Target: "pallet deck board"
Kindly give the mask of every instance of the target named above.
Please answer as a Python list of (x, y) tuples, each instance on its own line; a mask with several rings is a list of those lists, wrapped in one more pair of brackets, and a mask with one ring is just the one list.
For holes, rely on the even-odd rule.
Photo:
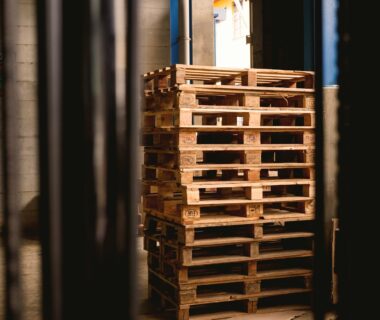
[(302, 144), (292, 144), (286, 145), (278, 144), (274, 144), (255, 146), (239, 144), (204, 144), (200, 145), (184, 146), (186, 145), (178, 146), (167, 146), (167, 149), (164, 151), (161, 149), (153, 147), (144, 147), (145, 152), (168, 153), (176, 153), (179, 151), (234, 151), (255, 150), (262, 151), (288, 151), (299, 150), (301, 151), (314, 149), (314, 147), (306, 146)]
[(242, 113), (257, 112), (261, 114), (268, 115), (296, 115), (315, 114), (315, 109), (311, 108), (301, 108), (291, 107), (287, 108), (277, 107), (256, 107), (238, 106), (208, 105), (204, 105), (200, 104), (195, 107), (184, 107), (176, 109), (172, 109), (149, 110), (143, 112), (147, 115), (164, 114), (172, 114), (173, 112), (186, 111), (198, 112), (215, 114), (224, 113)]
[(193, 259), (192, 263), (187, 266), (197, 266), (210, 265), (224, 263), (232, 263), (237, 262), (250, 261), (254, 259), (251, 257), (240, 255), (219, 255), (221, 256), (205, 257), (199, 257), (193, 258)]
[(299, 179), (282, 179), (281, 180), (275, 179), (270, 179), (252, 182), (230, 181), (206, 181), (198, 182), (196, 181), (190, 184), (183, 184), (183, 186), (188, 186), (200, 188), (211, 188), (217, 186), (221, 188), (226, 187), (232, 187), (236, 186), (240, 187), (259, 186), (267, 186), (290, 185), (307, 185), (315, 182), (309, 179)]
[[(223, 86), (217, 85), (210, 85), (182, 84), (178, 86), (179, 90), (188, 92), (197, 91), (195, 92), (210, 93), (230, 94), (243, 93), (251, 93), (259, 95), (265, 95), (272, 96), (275, 94), (281, 93), (285, 96), (300, 95), (314, 95), (315, 91), (314, 89), (287, 88), (275, 87), (264, 87), (246, 86), (224, 85)], [(161, 89), (165, 92), (168, 89)]]
[(313, 200), (313, 197), (303, 196), (291, 196), (289, 197), (274, 197), (258, 199), (237, 198), (231, 199), (217, 199), (193, 201), (191, 200), (187, 201), (187, 205), (212, 205), (235, 204), (244, 204), (267, 203), (298, 202), (303, 202)]
[(315, 167), (314, 163), (265, 163), (261, 164), (202, 164), (183, 166), (179, 169), (169, 168), (158, 165), (143, 165), (144, 168), (155, 169), (160, 169), (173, 172), (187, 172), (209, 170), (217, 170), (228, 169), (232, 170), (251, 169), (281, 169), (302, 168), (306, 168)]
[(224, 131), (228, 132), (230, 131), (234, 132), (247, 131), (274, 132), (298, 132), (311, 131), (316, 128), (313, 126), (308, 126), (304, 125), (300, 126), (265, 126), (235, 125), (191, 125), (187, 126), (181, 126), (181, 128), (167, 128), (163, 127), (159, 128), (148, 128), (144, 130), (144, 133), (149, 134), (155, 134), (160, 133), (164, 134), (168, 133), (189, 132), (197, 131), (202, 132)]
[(288, 233), (268, 234), (264, 234), (262, 238), (259, 239), (259, 241), (271, 241), (283, 239), (298, 238), (304, 238), (313, 237), (314, 235), (314, 233), (310, 232), (288, 232)]
[(261, 253), (258, 257), (258, 260), (268, 260), (279, 259), (292, 258), (305, 257), (309, 257), (313, 256), (313, 251), (311, 250), (286, 250), (282, 251), (265, 253)]
[(199, 247), (204, 246), (211, 246), (224, 244), (229, 243), (227, 244), (232, 244), (247, 243), (255, 241), (253, 238), (245, 237), (224, 237), (222, 238), (200, 239), (194, 241), (193, 246)]
[(294, 268), (292, 269), (282, 269), (278, 270), (262, 271), (258, 271), (256, 277), (254, 278), (261, 279), (270, 279), (285, 278), (293, 276), (305, 276), (307, 275), (312, 276), (313, 272), (311, 269), (301, 268)]

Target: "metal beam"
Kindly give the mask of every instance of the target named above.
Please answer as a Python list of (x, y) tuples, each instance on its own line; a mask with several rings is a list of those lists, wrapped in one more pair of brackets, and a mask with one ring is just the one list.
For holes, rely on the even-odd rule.
[(179, 62), (183, 64), (190, 64), (190, 40), (191, 42), (190, 35), (190, 5), (189, 0), (179, 0), (179, 9), (178, 13), (179, 19)]
[(324, 165), (324, 129), (323, 94), (322, 90), (323, 78), (323, 73), (322, 32), (323, 28), (322, 19), (322, 14), (323, 10), (322, 3), (323, 0), (315, 0), (315, 71), (316, 109), (316, 146), (315, 150), (316, 178), (316, 208), (315, 231), (316, 238), (315, 241), (314, 275), (313, 306), (314, 316), (315, 320), (324, 320), (329, 306), (330, 297), (329, 274), (330, 269), (327, 260), (328, 255), (326, 238), (325, 213), (325, 201), (324, 196), (326, 187), (326, 183)]
[(60, 195), (61, 183), (60, 163), (61, 155), (60, 145), (61, 137), (61, 124), (60, 120), (61, 106), (61, 19), (60, 13), (62, 4), (60, 0), (46, 1), (42, 0), (37, 2), (38, 50), (38, 92), (39, 144), (40, 200), (39, 206), (42, 254), (42, 281), (43, 319), (62, 320), (62, 283), (61, 266), (62, 262), (61, 241), (61, 199)]
[(126, 137), (126, 142), (127, 150), (120, 159), (119, 165), (126, 169), (126, 178), (127, 183), (126, 188), (121, 189), (122, 194), (126, 199), (126, 240), (125, 244), (126, 248), (126, 255), (125, 257), (127, 266), (126, 271), (126, 298), (129, 303), (129, 309), (126, 319), (137, 320), (137, 298), (136, 294), (137, 290), (136, 274), (137, 258), (136, 250), (137, 246), (136, 240), (137, 230), (138, 198), (140, 190), (138, 181), (139, 159), (138, 155), (140, 151), (140, 113), (142, 102), (141, 74), (139, 61), (141, 56), (139, 42), (141, 38), (139, 26), (141, 25), (140, 16), (140, 1), (129, 0), (127, 10), (127, 77), (126, 81), (127, 87), (127, 101), (126, 99), (127, 112), (126, 116), (127, 120), (126, 133), (119, 129), (118, 134), (119, 137)]
[[(73, 2), (59, 0), (49, 1), (40, 0), (38, 8), (39, 44), (39, 98), (42, 244), (43, 248), (43, 291), (44, 319), (55, 320), (79, 318), (104, 319), (136, 319), (136, 249), (138, 182), (137, 178), (139, 142), (140, 78), (138, 45), (139, 5), (138, 1), (106, 0), (84, 0)], [(128, 40), (127, 53), (125, 47)], [(128, 71), (126, 80), (126, 66)]]

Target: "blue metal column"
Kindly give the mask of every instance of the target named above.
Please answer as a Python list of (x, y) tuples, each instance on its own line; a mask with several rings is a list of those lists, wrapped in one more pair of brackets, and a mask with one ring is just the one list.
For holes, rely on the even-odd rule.
[(322, 34), (323, 56), (323, 86), (327, 86), (336, 85), (337, 83), (338, 68), (337, 63), (337, 54), (338, 32), (337, 22), (338, 20), (337, 12), (339, 3), (339, 0), (322, 0)]
[(193, 11), (192, 0), (189, 0), (189, 8), (190, 6), (189, 15), (189, 21), (190, 27), (189, 25), (190, 31), (190, 51), (190, 63), (192, 66), (193, 62), (193, 30), (192, 26), (193, 18)]
[[(180, 35), (179, 28), (179, 0), (170, 0), (170, 55), (171, 53), (170, 60), (171, 64), (175, 64), (179, 63), (180, 57), (180, 53), (179, 55), (180, 50), (179, 35)], [(192, 30), (192, 0), (189, 0), (189, 25), (190, 33), (189, 35), (191, 40), (190, 43), (190, 64), (194, 63), (193, 62), (193, 53)]]
[(170, 0), (170, 54), (171, 52), (170, 60), (171, 64), (175, 64), (179, 62), (179, 18), (178, 11), (179, 7), (178, 0)]

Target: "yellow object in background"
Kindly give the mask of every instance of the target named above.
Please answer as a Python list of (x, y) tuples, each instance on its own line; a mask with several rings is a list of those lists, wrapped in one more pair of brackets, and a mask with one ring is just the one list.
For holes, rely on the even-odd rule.
[(220, 7), (224, 8), (231, 9), (234, 1), (232, 0), (214, 0), (214, 8), (222, 8)]

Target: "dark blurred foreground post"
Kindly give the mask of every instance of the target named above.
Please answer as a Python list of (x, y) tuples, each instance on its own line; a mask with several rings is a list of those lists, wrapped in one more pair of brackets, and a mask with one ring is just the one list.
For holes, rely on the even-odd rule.
[(136, 319), (136, 227), (138, 186), (136, 177), (137, 167), (138, 141), (139, 75), (137, 60), (138, 1), (79, 0), (74, 2), (59, 0), (39, 0), (38, 4), (39, 108), (41, 191), (41, 238), (43, 251), (43, 295), (44, 319)]
[(0, 188), (3, 192), (3, 206), (1, 210), (4, 214), (3, 239), (4, 243), (5, 279), (5, 294), (4, 299), (1, 303), (5, 302), (5, 318), (8, 320), (18, 320), (23, 319), (22, 312), (22, 297), (20, 263), (21, 228), (20, 221), (20, 214), (21, 208), (18, 197), (19, 189), (19, 136), (18, 132), (19, 128), (18, 121), (19, 108), (16, 77), (16, 56), (18, 9), (17, 1), (12, 0), (0, 0), (0, 64), (3, 63), (0, 73), (0, 152), (1, 160), (0, 177), (2, 186)]

